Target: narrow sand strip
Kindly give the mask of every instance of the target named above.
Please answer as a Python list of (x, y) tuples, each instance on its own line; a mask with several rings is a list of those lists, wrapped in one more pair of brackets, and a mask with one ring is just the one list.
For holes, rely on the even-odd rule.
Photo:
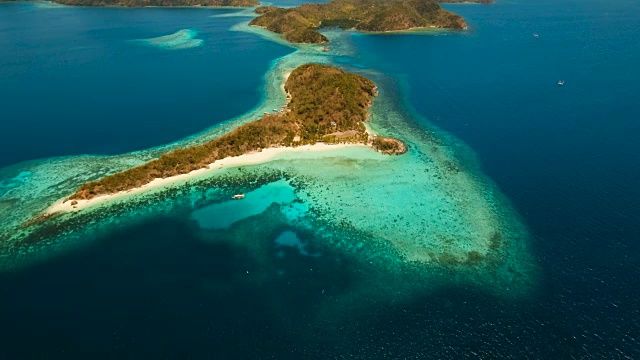
[(247, 165), (255, 165), (275, 160), (277, 156), (289, 153), (318, 152), (333, 150), (349, 147), (368, 147), (367, 145), (361, 144), (332, 144), (318, 143), (313, 145), (306, 145), (295, 147), (286, 147), (268, 148), (261, 151), (223, 159), (215, 161), (204, 168), (192, 171), (186, 174), (182, 174), (166, 178), (157, 178), (150, 182), (140, 187), (112, 194), (98, 196), (88, 200), (80, 200), (74, 201), (62, 199), (55, 203), (45, 211), (45, 214), (76, 212), (88, 207), (109, 202), (127, 195), (132, 195), (142, 193), (154, 189), (168, 186), (177, 182), (190, 179), (224, 168), (235, 167)]

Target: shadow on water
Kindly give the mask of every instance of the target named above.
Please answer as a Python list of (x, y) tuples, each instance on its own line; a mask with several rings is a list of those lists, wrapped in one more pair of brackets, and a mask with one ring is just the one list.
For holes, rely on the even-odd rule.
[(161, 218), (112, 233), (82, 249), (17, 272), (3, 274), (0, 278), (0, 321), (3, 325), (0, 358), (51, 358), (58, 354), (65, 357), (90, 353), (112, 358), (130, 355), (170, 358), (255, 358), (260, 354), (280, 354), (307, 330), (315, 311), (324, 297), (323, 287), (337, 293), (348, 287), (349, 277), (345, 272), (346, 262), (335, 257), (298, 256), (290, 250), (278, 251), (273, 241), (280, 230), (275, 228), (264, 231), (252, 226), (253, 234), (244, 232), (242, 236), (264, 234), (259, 238), (247, 239), (272, 247), (271, 258), (265, 261), (262, 254), (252, 253), (252, 247), (239, 246), (234, 242), (224, 242), (224, 232), (204, 234), (190, 222), (174, 218)]
[[(85, 358), (89, 352), (92, 358), (136, 358), (257, 359), (326, 359), (347, 355), (357, 359), (396, 358), (469, 358), (466, 346), (491, 356), (508, 355), (519, 347), (524, 355), (543, 350), (548, 341), (555, 341), (555, 349), (567, 347), (567, 354), (580, 354), (567, 331), (553, 325), (553, 319), (531, 306), (531, 299), (515, 302), (486, 295), (469, 288), (442, 287), (436, 290), (417, 291), (418, 296), (400, 301), (383, 301), (374, 294), (359, 291), (368, 270), (343, 254), (328, 252), (327, 247), (315, 247), (312, 235), (291, 227), (278, 220), (279, 207), (274, 204), (263, 214), (239, 222), (228, 230), (203, 230), (186, 217), (160, 217), (109, 233), (88, 246), (14, 273), (4, 273), (0, 279), (0, 321), (3, 325), (0, 359), (33, 358)], [(273, 241), (286, 231), (295, 231), (312, 256)], [(504, 330), (517, 327), (523, 335), (515, 338)], [(545, 334), (537, 333), (541, 323), (549, 325)], [(451, 346), (451, 338), (456, 338), (460, 346)]]

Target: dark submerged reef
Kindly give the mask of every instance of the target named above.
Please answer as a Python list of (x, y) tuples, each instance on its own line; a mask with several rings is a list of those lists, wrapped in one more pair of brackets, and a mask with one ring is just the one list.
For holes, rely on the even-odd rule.
[[(362, 325), (375, 325), (384, 312), (360, 301), (367, 299), (378, 299), (385, 294), (367, 293), (379, 287), (370, 278), (381, 269), (384, 261), (364, 262), (339, 251), (330, 251), (302, 229), (286, 225), (278, 206), (272, 206), (264, 214), (244, 220), (227, 231), (203, 231), (186, 219), (159, 216), (98, 236), (90, 247), (74, 251), (41, 264), (17, 271), (1, 281), (6, 294), (0, 319), (14, 325), (7, 339), (39, 341), (40, 346), (6, 346), (0, 349), (0, 355), (8, 358), (45, 357), (63, 351), (71, 358), (78, 358), (86, 343), (95, 336), (108, 340), (92, 345), (98, 359), (109, 356), (125, 357), (135, 353), (153, 357), (180, 357), (186, 353), (195, 357), (204, 353), (215, 358), (283, 358), (282, 347), (287, 347), (291, 358), (327, 358), (330, 353), (349, 350), (353, 341), (366, 341), (358, 332)], [(321, 252), (324, 256), (301, 256), (295, 249), (279, 248), (272, 242), (282, 231), (293, 231), (310, 246), (313, 253)], [(38, 303), (20, 301), (28, 290)], [(47, 318), (48, 326), (32, 326), (43, 318)], [(399, 287), (381, 281), (379, 289), (388, 286), (395, 290)], [(408, 268), (404, 281), (413, 281)], [(385, 309), (395, 306), (387, 299)], [(59, 311), (62, 301), (67, 311)], [(74, 279), (62, 284), (59, 279)]]

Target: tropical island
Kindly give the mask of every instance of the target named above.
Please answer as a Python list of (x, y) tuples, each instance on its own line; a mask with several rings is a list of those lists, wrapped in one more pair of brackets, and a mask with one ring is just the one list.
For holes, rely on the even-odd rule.
[(351, 29), (368, 32), (387, 32), (426, 28), (466, 29), (467, 25), (462, 17), (441, 8), (435, 0), (333, 0), (325, 4), (306, 4), (293, 8), (281, 8), (273, 6), (259, 7), (254, 11), (260, 15), (251, 21), (250, 25), (264, 28), (276, 33), (283, 35), (285, 39), (293, 43), (318, 44), (330, 42), (325, 36), (318, 32), (319, 28), (336, 26), (345, 29)]
[(320, 143), (329, 144), (360, 144), (367, 145), (385, 154), (401, 154), (407, 151), (406, 146), (399, 140), (372, 135), (367, 130), (364, 124), (368, 119), (368, 110), (377, 91), (373, 82), (361, 76), (343, 71), (334, 67), (316, 64), (305, 64), (292, 71), (285, 84), (288, 100), (288, 104), (276, 113), (266, 113), (262, 118), (238, 127), (226, 134), (203, 144), (171, 151), (150, 162), (83, 185), (67, 199), (73, 204), (79, 200), (88, 200), (101, 195), (107, 195), (142, 187), (158, 178), (162, 179), (190, 173), (195, 170), (206, 168), (215, 161), (261, 151), (270, 148), (295, 147)]
[(439, 3), (455, 4), (468, 3), (487, 4), (492, 4), (495, 2), (492, 0), (440, 0)]
[[(208, 7), (252, 7), (260, 5), (259, 0), (52, 0), (53, 2), (65, 5), (74, 6), (119, 7)], [(440, 0), (437, 2), (446, 3), (492, 3), (494, 0)]]
[(185, 7), (212, 6), (216, 6), (220, 7), (224, 6), (233, 7), (250, 7), (259, 5), (258, 0), (52, 0), (56, 3), (73, 6), (93, 6), (116, 7)]

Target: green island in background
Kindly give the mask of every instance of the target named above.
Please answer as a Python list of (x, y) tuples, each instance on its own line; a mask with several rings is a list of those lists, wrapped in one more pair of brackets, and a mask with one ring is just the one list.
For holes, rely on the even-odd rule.
[(234, 7), (250, 7), (259, 5), (258, 0), (54, 0), (53, 2), (65, 5), (76, 6), (102, 6), (125, 7), (186, 7), (209, 6)]
[(251, 21), (250, 25), (262, 27), (275, 33), (282, 34), (286, 40), (295, 43), (319, 44), (330, 42), (325, 36), (318, 32), (319, 28), (337, 26), (343, 29), (352, 29), (369, 32), (386, 32), (428, 28), (466, 29), (467, 25), (462, 17), (443, 9), (433, 0), (334, 0), (325, 4), (306, 4), (293, 8), (280, 8), (272, 6), (259, 7), (255, 11), (261, 15)]
[[(51, 0), (55, 3), (72, 6), (127, 7), (197, 7), (201, 6), (214, 7), (252, 7), (260, 5), (259, 0)], [(345, 0), (329, 2), (331, 5), (320, 11), (323, 15), (324, 20), (328, 20), (333, 16), (323, 11), (331, 9), (331, 11), (340, 10), (339, 16), (348, 15), (345, 19), (350, 20), (354, 16), (361, 20), (363, 14), (389, 16), (400, 15), (399, 19), (403, 21), (402, 17), (406, 15), (415, 17), (411, 10), (397, 5), (407, 2), (402, 0)], [(303, 16), (311, 16), (306, 20), (313, 20), (314, 12), (312, 8), (316, 5), (304, 5), (293, 9)], [(494, 0), (443, 0), (437, 2), (448, 3), (492, 3)], [(430, 4), (431, 9), (416, 8), (420, 16), (424, 15), (423, 9), (432, 12), (439, 8), (433, 0), (424, 1)], [(264, 8), (278, 9), (274, 7), (266, 7)], [(16, 0), (4, 0), (8, 1), (18, 1)]]
[(281, 35), (289, 42), (301, 44), (322, 44), (330, 41), (317, 30), (326, 27), (337, 27), (368, 32), (388, 32), (435, 28), (457, 29), (462, 30), (467, 29), (467, 25), (463, 18), (456, 14), (441, 8), (438, 3), (492, 3), (494, 0), (334, 0), (320, 4), (305, 4), (291, 8), (282, 8), (274, 6), (260, 6), (259, 0), (51, 0), (55, 3), (72, 6), (121, 7), (257, 7), (255, 11), (258, 15), (249, 25), (261, 27)]

